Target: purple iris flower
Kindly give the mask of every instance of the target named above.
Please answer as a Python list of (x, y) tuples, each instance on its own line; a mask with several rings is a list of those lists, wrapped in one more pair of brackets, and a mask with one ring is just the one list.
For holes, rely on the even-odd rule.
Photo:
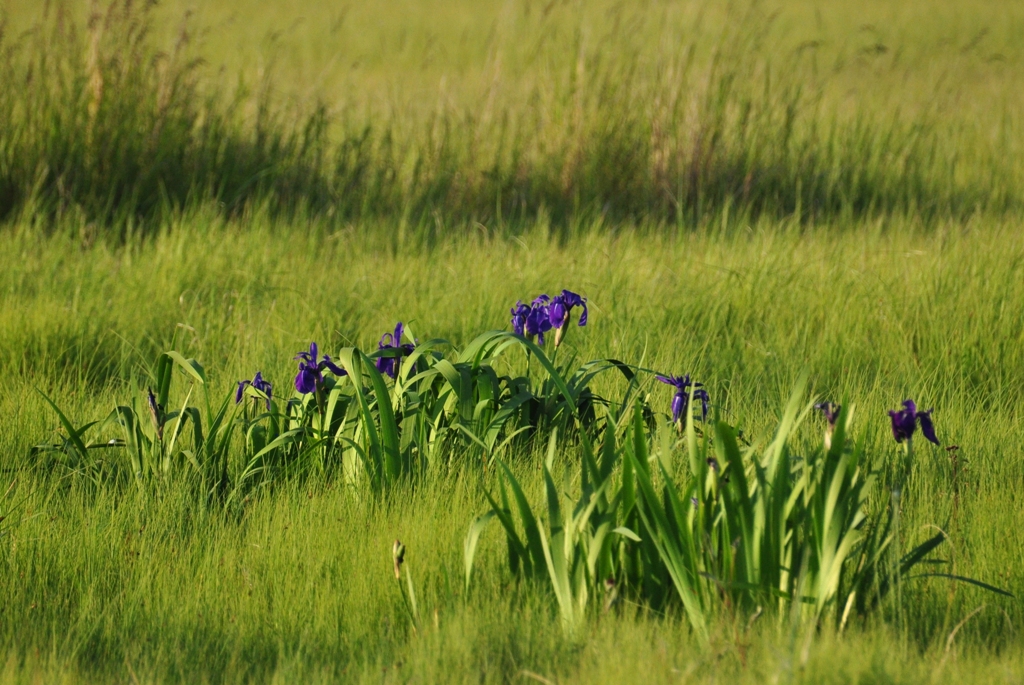
[(158, 404), (157, 399), (151, 388), (147, 388), (147, 400), (151, 416), (158, 434), (158, 438), (161, 442), (163, 438), (164, 418), (162, 405)]
[(933, 409), (918, 412), (915, 401), (908, 399), (903, 402), (904, 409), (899, 411), (891, 410), (888, 413), (890, 417), (893, 435), (897, 442), (910, 439), (918, 424), (925, 438), (937, 445), (941, 444), (936, 436), (931, 416)]
[(530, 314), (527, 316), (525, 329), (528, 337), (537, 336), (539, 344), (544, 345), (544, 333), (551, 329), (551, 325), (549, 311), (549, 304), (550, 299), (548, 295), (542, 294), (532, 301)]
[(524, 304), (520, 299), (510, 311), (512, 315), (511, 323), (514, 333), (518, 335), (525, 335), (527, 319), (531, 311), (531, 306)]
[(841, 410), (841, 405), (830, 402), (822, 402), (814, 405), (814, 408), (822, 411), (827, 423), (824, 440), (826, 450), (830, 450), (832, 443), (832, 437), (834, 433), (838, 417)]
[(826, 419), (830, 427), (834, 428), (841, 408), (841, 405), (830, 402), (823, 402), (814, 405), (814, 408), (820, 410)]
[(268, 412), (271, 408), (272, 388), (272, 384), (263, 378), (261, 372), (258, 370), (251, 380), (244, 380), (238, 382), (235, 398), (236, 405), (241, 402), (244, 396), (244, 391), (247, 386), (250, 386), (266, 395), (266, 403)]
[(399, 358), (403, 356), (407, 356), (413, 352), (415, 345), (411, 343), (401, 344), (404, 328), (402, 323), (398, 322), (395, 329), (394, 333), (385, 333), (381, 338), (378, 344), (378, 350), (391, 349), (398, 349), (401, 351), (398, 357), (393, 356), (381, 357), (377, 358), (375, 364), (378, 371), (395, 379), (399, 369)]
[(544, 333), (552, 329), (549, 311), (549, 303), (551, 299), (547, 294), (541, 294), (528, 306), (517, 300), (516, 306), (510, 310), (513, 316), (511, 322), (515, 333), (530, 338), (537, 337), (538, 343), (544, 345)]
[(702, 383), (692, 383), (690, 376), (687, 374), (681, 377), (656, 375), (656, 378), (661, 382), (671, 385), (677, 389), (672, 401), (672, 417), (674, 423), (678, 423), (685, 417), (687, 413), (691, 384), (694, 388), (693, 397), (701, 401), (702, 411), (702, 420), (706, 420), (708, 410), (709, 396)]
[(334, 363), (328, 355), (324, 355), (321, 361), (319, 357), (317, 344), (312, 342), (308, 351), (301, 352), (293, 358), (299, 361), (298, 373), (295, 378), (295, 386), (297, 391), (303, 394), (314, 392), (322, 388), (324, 382), (322, 372), (327, 369), (337, 376), (343, 376), (347, 373)]
[(563, 337), (565, 326), (568, 322), (571, 311), (574, 307), (582, 307), (583, 310), (578, 321), (578, 327), (586, 326), (588, 317), (587, 299), (573, 292), (563, 289), (562, 293), (554, 297), (548, 307), (549, 320), (552, 327), (556, 329), (555, 346), (559, 346)]

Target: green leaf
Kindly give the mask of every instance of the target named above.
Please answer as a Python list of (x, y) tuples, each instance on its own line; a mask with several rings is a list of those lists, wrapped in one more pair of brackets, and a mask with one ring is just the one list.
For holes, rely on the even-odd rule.
[(409, 464), (403, 463), (400, 448), (400, 438), (393, 407), (391, 403), (391, 396), (383, 377), (373, 364), (369, 362), (368, 358), (357, 350), (362, 357), (365, 365), (365, 370), (371, 381), (377, 401), (378, 416), (380, 424), (380, 432), (385, 462), (385, 472), (390, 479), (389, 485), (395, 483), (402, 476), (410, 471)]
[(612, 530), (611, 532), (621, 535), (635, 542), (641, 542), (641, 538), (634, 532), (628, 528), (623, 526), (621, 526)]
[(519, 483), (503, 460), (497, 458), (497, 462), (502, 470), (511, 489), (523, 524), (526, 538), (526, 548), (529, 553), (533, 569), (535, 573), (545, 559), (539, 526), (536, 517), (533, 513), (531, 508)]
[(918, 563), (934, 549), (944, 542), (947, 538), (945, 533), (939, 531), (936, 535), (922, 543), (905, 555), (900, 561), (900, 573), (905, 574)]
[(923, 573), (908, 577), (906, 580), (928, 577), (940, 577), (967, 583), (980, 587), (991, 592), (1012, 598), (1016, 598), (1013, 594), (1007, 591), (975, 579), (957, 575), (945, 573), (933, 572), (935, 573)]
[(76, 429), (67, 417), (49, 397), (37, 388), (36, 390), (53, 409), (57, 415), (60, 422), (68, 434), (69, 439), (75, 447), (78, 453), (79, 457), (83, 460), (87, 459), (87, 450), (80, 433), (93, 424), (89, 424), (80, 431)]
[(201, 384), (206, 385), (206, 380), (205, 371), (200, 363), (195, 359), (186, 359), (179, 353), (175, 351), (168, 351), (163, 354), (176, 364), (188, 375)]
[(475, 518), (471, 524), (464, 543), (465, 583), (467, 593), (470, 586), (471, 575), (477, 546), (481, 534), (491, 519), (496, 515), (496, 510), (492, 510), (482, 515)]
[(707, 644), (709, 636), (703, 607), (696, 584), (696, 560), (689, 557), (687, 547), (674, 533), (666, 512), (655, 492), (647, 469), (640, 467), (636, 455), (627, 453), (627, 458), (632, 464), (638, 491), (638, 510), (646, 528), (650, 532), (651, 540), (667, 569), (686, 612), (689, 621), (702, 643)]

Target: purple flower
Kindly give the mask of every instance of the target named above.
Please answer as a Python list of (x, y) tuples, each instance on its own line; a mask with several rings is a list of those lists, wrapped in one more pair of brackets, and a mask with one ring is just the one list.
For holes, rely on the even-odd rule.
[(393, 349), (401, 350), (398, 356), (382, 356), (377, 358), (375, 364), (378, 371), (395, 379), (399, 369), (399, 358), (411, 354), (415, 348), (414, 344), (409, 343), (401, 344), (404, 328), (402, 323), (398, 321), (394, 333), (385, 333), (381, 338), (378, 344), (378, 350)]
[(531, 304), (531, 310), (526, 320), (525, 332), (528, 337), (532, 337), (537, 336), (539, 344), (544, 345), (544, 333), (552, 328), (551, 324), (549, 312), (549, 304), (550, 299), (548, 295), (542, 294), (533, 300)]
[(680, 423), (685, 417), (687, 413), (691, 384), (694, 388), (693, 397), (701, 401), (702, 409), (702, 421), (707, 419), (709, 396), (702, 383), (692, 383), (690, 376), (687, 374), (681, 377), (656, 375), (656, 378), (661, 382), (671, 385), (677, 389), (672, 401), (672, 419), (674, 423)]
[(154, 418), (154, 422), (159, 422), (160, 407), (157, 402), (157, 400), (151, 388), (147, 388), (147, 401), (150, 411)]
[(531, 311), (531, 306), (524, 304), (520, 299), (511, 310), (512, 316), (511, 322), (514, 333), (518, 335), (525, 335), (525, 331), (527, 319)]
[(910, 439), (919, 423), (924, 437), (938, 446), (940, 442), (936, 436), (931, 416), (933, 409), (925, 411), (917, 411), (916, 403), (909, 399), (903, 402), (904, 409), (899, 411), (891, 410), (888, 413), (891, 419), (891, 425), (894, 438), (899, 443)]
[(160, 441), (163, 441), (163, 433), (164, 423), (163, 406), (157, 403), (157, 399), (151, 388), (147, 388), (147, 400), (150, 413)]
[(823, 402), (814, 405), (814, 408), (820, 410), (826, 419), (830, 427), (834, 428), (841, 409), (841, 405), (830, 402)]
[(827, 422), (824, 440), (826, 450), (831, 450), (832, 438), (838, 417), (841, 410), (841, 406), (831, 402), (823, 402), (814, 405), (815, 409), (821, 410)]
[(537, 337), (538, 343), (544, 345), (544, 333), (552, 328), (549, 311), (549, 303), (551, 299), (548, 295), (542, 294), (533, 300), (529, 307), (520, 301), (510, 310), (513, 316), (511, 321), (515, 334), (523, 335), (531, 339)]
[(272, 384), (264, 379), (260, 371), (257, 371), (252, 380), (238, 381), (235, 397), (235, 404), (240, 403), (244, 396), (244, 391), (247, 386), (250, 386), (266, 395), (266, 403), (268, 412), (271, 408), (272, 388)]
[(555, 346), (559, 346), (563, 337), (565, 326), (568, 322), (571, 311), (574, 307), (582, 307), (583, 309), (577, 324), (581, 327), (587, 325), (588, 315), (587, 300), (576, 293), (563, 289), (562, 293), (553, 298), (548, 308), (549, 320), (552, 327), (556, 329)]
[(922, 433), (928, 440), (939, 446), (940, 442), (935, 433), (934, 425), (931, 418), (932, 409), (928, 409), (930, 410), (917, 412), (917, 416)]
[(305, 394), (317, 391), (323, 387), (323, 373), (324, 369), (330, 370), (335, 376), (343, 376), (347, 373), (335, 364), (328, 355), (324, 355), (322, 361), (318, 355), (318, 348), (316, 343), (312, 342), (308, 351), (301, 352), (293, 358), (299, 361), (298, 373), (295, 378), (295, 387), (298, 392)]

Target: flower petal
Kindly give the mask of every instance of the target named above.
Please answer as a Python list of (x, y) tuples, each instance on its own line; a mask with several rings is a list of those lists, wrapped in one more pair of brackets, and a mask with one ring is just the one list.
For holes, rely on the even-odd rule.
[(238, 381), (237, 389), (235, 395), (235, 400), (234, 400), (236, 404), (240, 403), (243, 398), (245, 386), (250, 385), (250, 380)]
[(702, 421), (706, 421), (708, 413), (708, 405), (710, 400), (709, 395), (705, 389), (698, 389), (694, 391), (694, 398), (701, 400), (702, 417)]
[(322, 371), (325, 368), (331, 371), (336, 376), (343, 376), (348, 375), (346, 371), (334, 363), (328, 355), (325, 355), (323, 359), (318, 366), (318, 371)]
[(939, 446), (940, 442), (936, 436), (933, 422), (932, 421), (931, 416), (932, 408), (927, 411), (923, 411), (917, 412), (917, 418), (920, 424), (921, 430), (926, 439)]
[(903, 406), (905, 407), (906, 416), (910, 417), (912, 419), (916, 419), (917, 411), (916, 404), (912, 399), (908, 399), (903, 402)]
[(396, 362), (395, 357), (378, 357), (375, 362), (375, 366), (380, 373), (388, 376), (394, 379), (396, 376)]
[(680, 391), (674, 395), (671, 406), (672, 412), (672, 418), (673, 422), (677, 422), (685, 414), (689, 398)]
[(303, 394), (307, 394), (315, 391), (316, 386), (317, 374), (314, 369), (304, 365), (299, 371), (295, 378), (295, 387), (298, 392)]
[(562, 328), (568, 320), (568, 315), (569, 311), (565, 304), (564, 300), (558, 295), (552, 302), (548, 308), (549, 316), (549, 320), (553, 328)]

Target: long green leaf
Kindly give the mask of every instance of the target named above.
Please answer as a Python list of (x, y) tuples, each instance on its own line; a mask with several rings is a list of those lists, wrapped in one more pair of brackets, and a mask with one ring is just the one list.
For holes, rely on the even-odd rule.
[(168, 358), (180, 367), (183, 371), (197, 382), (204, 385), (206, 384), (206, 379), (205, 372), (201, 364), (195, 359), (186, 359), (179, 353), (175, 351), (169, 351), (164, 353)]
[(476, 551), (480, 536), (488, 523), (496, 514), (496, 510), (492, 510), (484, 514), (475, 518), (471, 524), (464, 543), (465, 586), (467, 593), (469, 589), (471, 577)]
[(967, 583), (977, 586), (991, 592), (1012, 598), (1016, 598), (1013, 594), (1005, 590), (972, 578), (946, 573), (932, 572), (934, 573), (924, 573), (908, 576), (905, 580), (928, 577), (940, 577)]
[(67, 417), (51, 399), (44, 393), (37, 389), (36, 390), (53, 409), (57, 415), (59, 420), (67, 432), (69, 439), (75, 447), (78, 452), (80, 458), (84, 460), (87, 458), (87, 449), (79, 433)]

